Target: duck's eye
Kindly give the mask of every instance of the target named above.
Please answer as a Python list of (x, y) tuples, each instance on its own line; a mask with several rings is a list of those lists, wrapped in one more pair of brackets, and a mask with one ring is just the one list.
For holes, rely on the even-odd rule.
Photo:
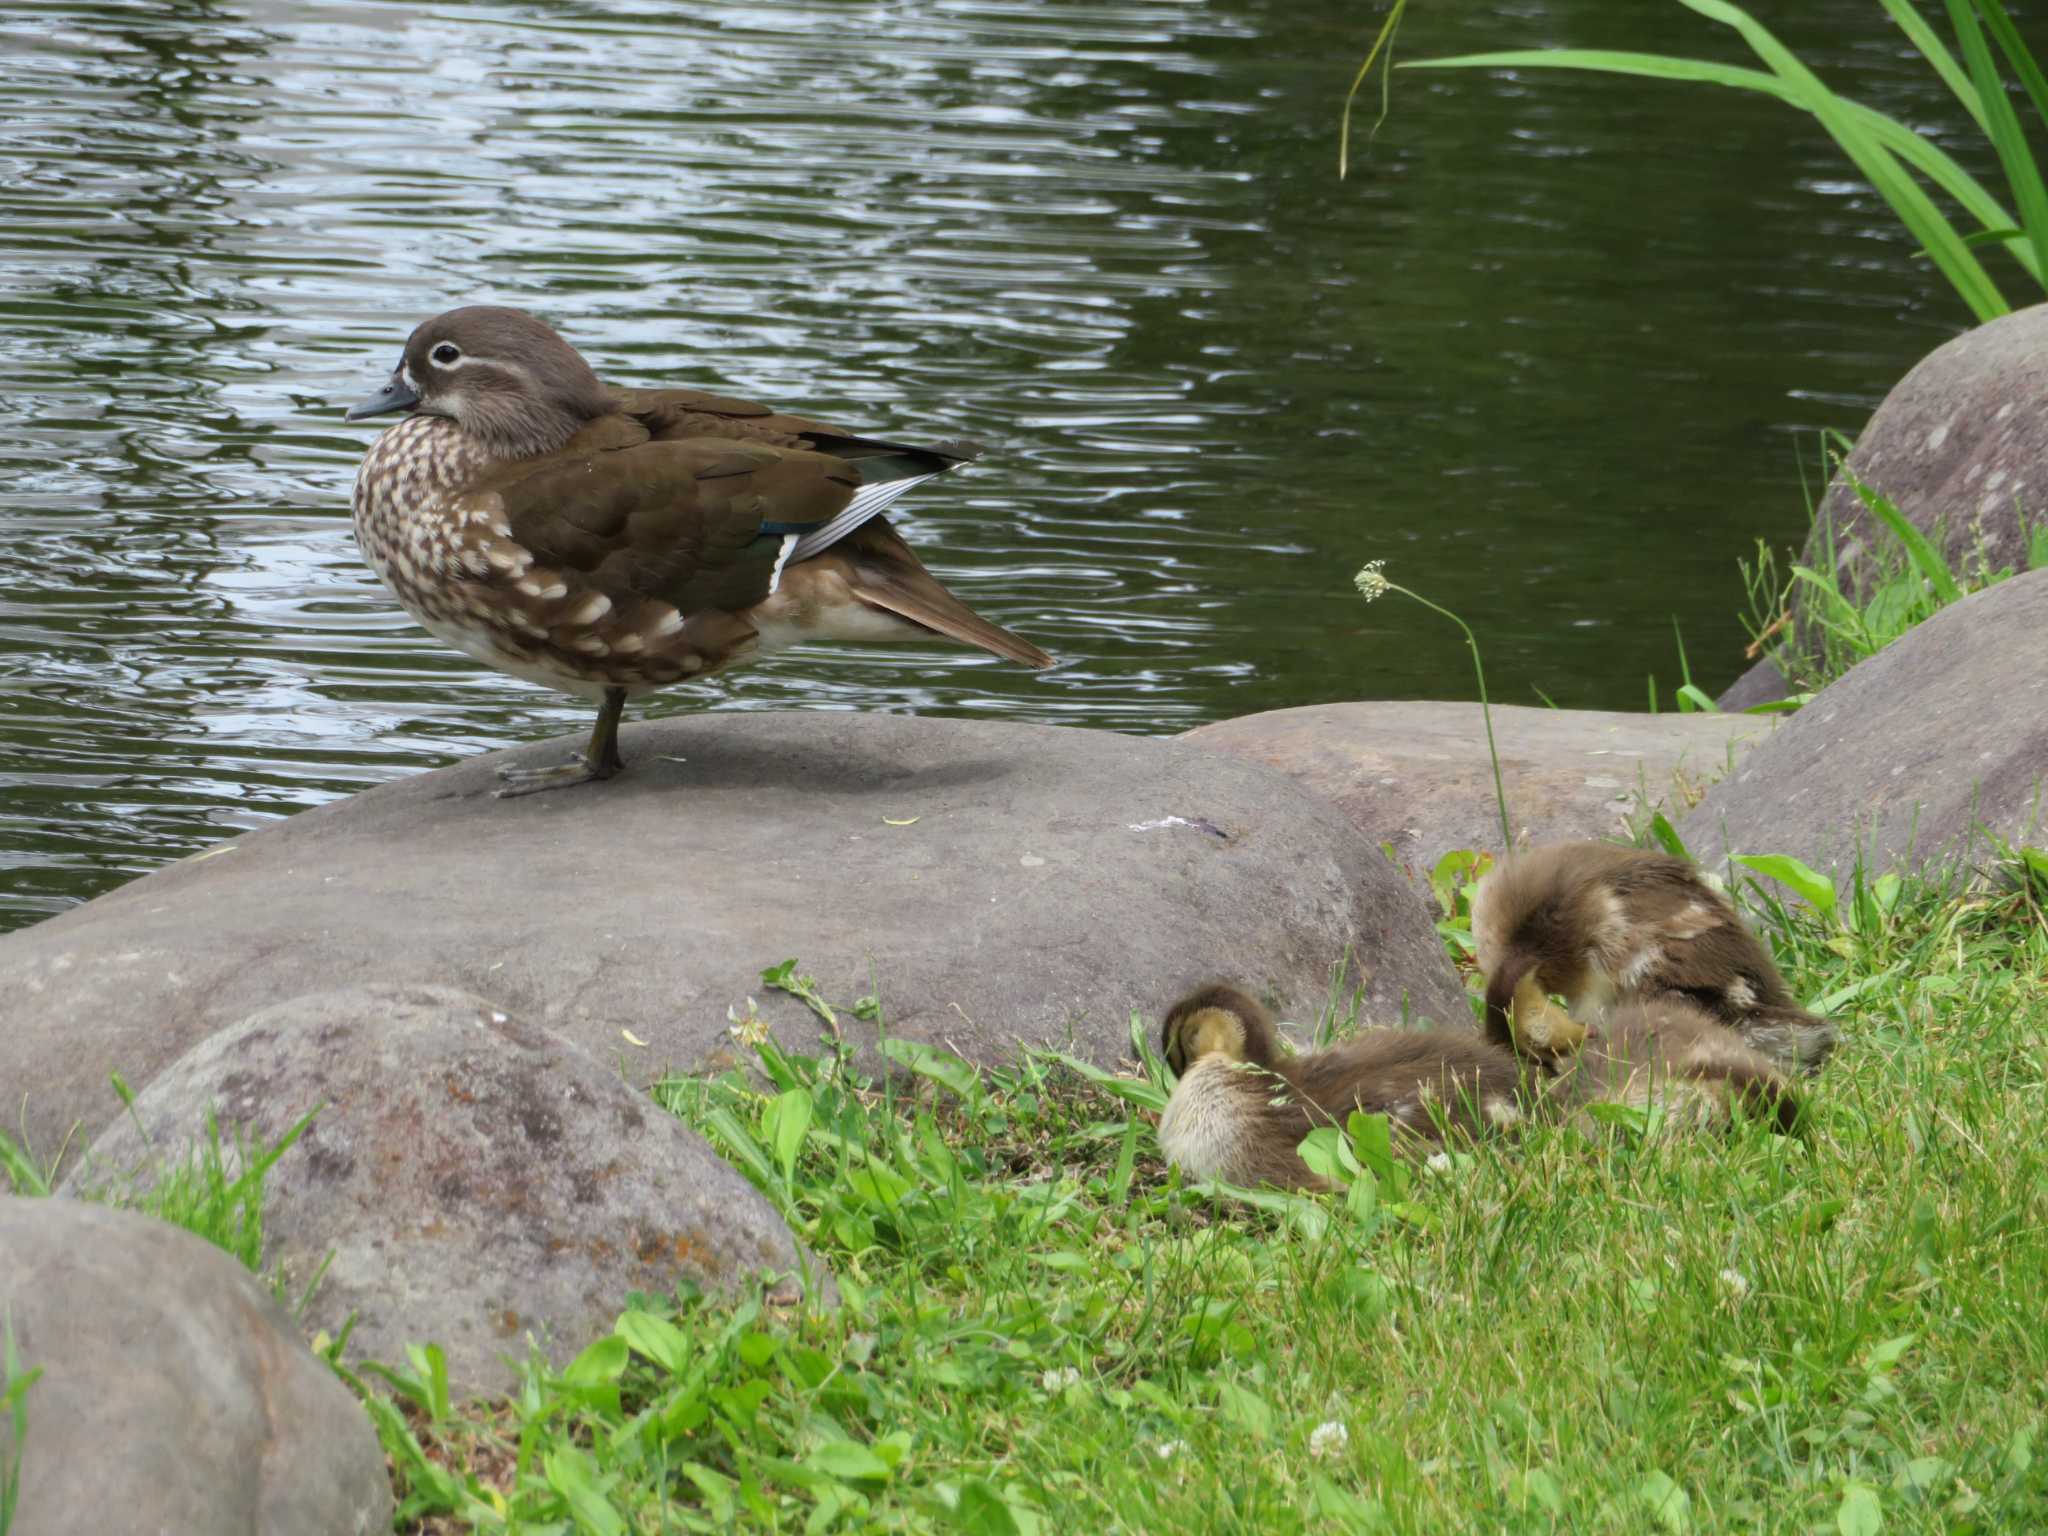
[(447, 366), (455, 364), (461, 357), (460, 349), (452, 343), (444, 342), (434, 347), (430, 355), (431, 360), (438, 365)]

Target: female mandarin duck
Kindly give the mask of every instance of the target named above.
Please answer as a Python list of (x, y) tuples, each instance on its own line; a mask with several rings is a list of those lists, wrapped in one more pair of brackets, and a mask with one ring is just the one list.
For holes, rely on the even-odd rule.
[(611, 777), (623, 768), (616, 733), (627, 696), (703, 675), (756, 655), (811, 640), (887, 641), (953, 639), (1038, 669), (1054, 663), (1041, 649), (976, 615), (933, 577), (879, 514), (909, 488), (977, 456), (975, 445), (912, 446), (861, 437), (747, 402), (686, 389), (621, 390), (606, 386), (569, 344), (540, 319), (508, 307), (455, 308), (417, 327), (386, 387), (347, 413), (350, 421), (401, 411), (408, 414), (373, 443), (355, 481), (354, 526), (366, 558), (412, 616), (434, 636), (504, 672), (601, 702), (587, 751), (574, 763), (540, 770), (500, 769), (510, 795)]

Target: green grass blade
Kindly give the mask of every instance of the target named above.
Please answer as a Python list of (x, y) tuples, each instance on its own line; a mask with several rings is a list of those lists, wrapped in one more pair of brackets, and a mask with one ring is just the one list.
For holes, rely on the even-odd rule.
[(1879, 0), (1882, 5), (1949, 87), (1980, 129), (1989, 132), (1982, 101), (1969, 75), (1934, 29), (1909, 0)]
[(1832, 914), (1837, 904), (1837, 893), (1833, 880), (1790, 855), (1731, 855), (1729, 860), (1787, 885), (1823, 915)]
[[(1348, 175), (1348, 154), (1352, 106), (1359, 90), (1383, 49), (1387, 52), (1390, 67), (1392, 41), (1397, 31), (1405, 9), (1406, 0), (1397, 0), (1393, 7), (1347, 92), (1340, 118), (1340, 152), (1338, 174), (1341, 181)], [(1381, 114), (1374, 124), (1375, 133), (1389, 110), (1390, 96), (1390, 78), (1382, 78)]]
[(2000, 0), (1980, 0), (1984, 22), (1999, 42), (2043, 124), (2048, 126), (2048, 80), (2034, 55), (2019, 35)]
[(1836, 95), (1761, 24), (1726, 0), (1680, 0), (1686, 7), (1737, 31), (1751, 48), (1800, 97), (1919, 242), (1981, 322), (2009, 312), (2009, 306), (1979, 262), (1922, 189)]
[[(1538, 49), (1487, 52), (1404, 62), (1402, 69), (1498, 68), (1578, 70), (1687, 83), (1703, 83), (1754, 91), (1818, 116), (1812, 104), (1800, 92), (1775, 75), (1750, 68), (1699, 60), (1613, 50)], [(1955, 201), (1987, 231), (1999, 232), (2006, 249), (2038, 283), (2048, 271), (2018, 231), (2013, 215), (1948, 153), (1909, 127), (1867, 106), (1837, 97), (1834, 102), (1856, 127), (1918, 172)]]
[(51, 1186), (26, 1152), (5, 1133), (0, 1131), (0, 1173), (4, 1173), (12, 1183), (13, 1191), (17, 1195), (42, 1197), (50, 1195)]
[[(2048, 192), (1983, 31), (1978, 22), (1977, 7), (1991, 0), (1949, 0), (1950, 13), (1984, 102), (1988, 123), (1986, 128), (2013, 194), (2021, 225), (2026, 230), (2037, 261), (2048, 265)], [(2031, 56), (2015, 36), (2013, 53), (2031, 63)]]
[(1959, 601), (1963, 594), (1942, 554), (1923, 533), (1908, 520), (1891, 501), (1873, 490), (1844, 466), (1843, 472), (1861, 502), (1897, 538), (1915, 567), (1933, 590), (1943, 606)]

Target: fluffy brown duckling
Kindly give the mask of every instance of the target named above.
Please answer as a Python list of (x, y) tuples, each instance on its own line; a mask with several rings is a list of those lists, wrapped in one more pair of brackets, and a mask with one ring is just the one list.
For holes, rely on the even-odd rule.
[(1729, 1123), (1734, 1106), (1790, 1132), (1799, 1108), (1785, 1074), (1725, 1025), (1682, 999), (1669, 997), (1622, 1004), (1586, 1034), (1584, 1047), (1549, 1072), (1532, 1067), (1477, 1031), (1380, 1029), (1306, 1056), (1285, 1056), (1269, 1013), (1240, 987), (1211, 981), (1171, 1007), (1162, 1030), (1162, 1052), (1180, 1079), (1162, 1114), (1158, 1137), (1166, 1158), (1195, 1178), (1313, 1190), (1329, 1187), (1300, 1160), (1297, 1146), (1317, 1125), (1342, 1124), (1353, 1109), (1386, 1114), (1405, 1147), (1442, 1145), (1446, 1131), (1467, 1136), (1514, 1129), (1529, 1118), (1570, 1119), (1601, 1103), (1663, 1108), (1667, 1129), (1679, 1134), (1719, 1128)]
[(1798, 1122), (1799, 1104), (1788, 1078), (1776, 1063), (1744, 1042), (1735, 1031), (1683, 998), (1666, 996), (1619, 1004), (1589, 1035), (1583, 1048), (1560, 1065), (1556, 1079), (1542, 1090), (1540, 1112), (1551, 1118), (1567, 1118), (1597, 1103), (1663, 1108), (1670, 1129), (1681, 1132), (1717, 1128), (1728, 1123), (1737, 1104), (1749, 1118), (1767, 1121), (1778, 1131), (1790, 1133)]
[[(1483, 879), (1473, 898), (1472, 925), (1479, 966), (1486, 978), (1486, 1029), (1491, 1038), (1556, 1066), (1584, 1040), (1586, 1028), (1606, 1020), (1620, 1002), (1680, 999), (1733, 1029), (1749, 1046), (1789, 1072), (1813, 1072), (1838, 1038), (1835, 1024), (1800, 1007), (1763, 946), (1726, 899), (1687, 861), (1664, 854), (1589, 841), (1541, 846), (1508, 857)], [(1567, 1012), (1548, 1001), (1552, 993), (1566, 998)]]
[(1198, 988), (1169, 1009), (1162, 1031), (1162, 1051), (1180, 1080), (1162, 1115), (1158, 1136), (1167, 1159), (1195, 1178), (1295, 1188), (1328, 1187), (1300, 1161), (1296, 1148), (1318, 1125), (1342, 1125), (1354, 1109), (1386, 1114), (1402, 1141), (1441, 1144), (1446, 1127), (1469, 1135), (1520, 1121), (1525, 1070), (1512, 1054), (1473, 1031), (1381, 1029), (1304, 1056), (1285, 1055), (1269, 1012), (1248, 993), (1220, 980)]

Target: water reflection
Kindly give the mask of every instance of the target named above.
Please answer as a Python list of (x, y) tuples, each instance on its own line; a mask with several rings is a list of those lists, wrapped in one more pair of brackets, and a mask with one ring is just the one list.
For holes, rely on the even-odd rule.
[[(339, 420), (418, 319), (458, 301), (499, 300), (543, 311), (613, 378), (701, 383), (876, 430), (991, 441), (990, 463), (909, 507), (906, 532), (968, 602), (1062, 654), (1063, 668), (1034, 676), (969, 653), (841, 649), (789, 657), (661, 698), (655, 708), (914, 708), (1160, 733), (1224, 714), (1340, 696), (1468, 695), (1463, 649), (1413, 611), (1356, 604), (1347, 575), (1370, 555), (1474, 619), (1505, 697), (1628, 707), (1676, 679), (1675, 615), (1704, 684), (1736, 670), (1734, 559), (1758, 532), (1790, 540), (1802, 524), (1791, 435), (1819, 423), (1853, 428), (1886, 384), (1960, 318), (1817, 137), (1762, 103), (1607, 82), (1414, 78), (1351, 183), (1334, 182), (1333, 116), (1366, 26), (1335, 1), (793, 0), (781, 6), (262, 4), (53, 5), (13, 24), (0, 89), (0, 321), (8, 341), (0, 628), (0, 925), (29, 921), (241, 827), (463, 754), (585, 724), (580, 707), (480, 670), (414, 631), (357, 558), (345, 521), (349, 482), (367, 436)], [(1544, 41), (1673, 47), (1670, 17), (1654, 7), (1530, 3), (1416, 17), (1409, 53)], [(1794, 42), (1870, 76), (1877, 101), (1925, 122), (1947, 110), (1860, 0), (1802, 7)]]

